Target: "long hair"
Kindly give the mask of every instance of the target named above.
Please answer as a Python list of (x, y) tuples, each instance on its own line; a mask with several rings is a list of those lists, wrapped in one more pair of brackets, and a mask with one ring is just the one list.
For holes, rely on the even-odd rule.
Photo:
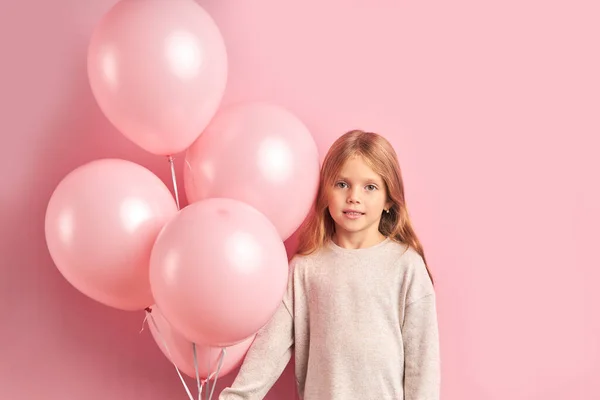
[(393, 204), (388, 213), (383, 211), (378, 230), (385, 236), (397, 242), (405, 244), (413, 248), (422, 258), (425, 263), (429, 276), (433, 283), (432, 275), (427, 265), (423, 247), (416, 234), (409, 219), (406, 202), (403, 181), (397, 156), (391, 144), (382, 136), (375, 133), (358, 130), (353, 130), (344, 134), (333, 143), (326, 156), (320, 174), (320, 182), (314, 207), (300, 231), (298, 253), (304, 255), (312, 253), (322, 247), (328, 239), (332, 237), (335, 231), (335, 224), (328, 210), (328, 195), (341, 169), (346, 161), (353, 156), (362, 156), (369, 167), (383, 178), (386, 188), (388, 200)]

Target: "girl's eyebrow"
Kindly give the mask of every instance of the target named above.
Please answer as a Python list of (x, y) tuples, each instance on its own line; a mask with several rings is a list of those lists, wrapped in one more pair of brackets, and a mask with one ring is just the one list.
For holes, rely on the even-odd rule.
[[(368, 178), (363, 182), (367, 183), (371, 183), (379, 185), (383, 184), (382, 183), (382, 181), (378, 178)], [(337, 178), (337, 180), (346, 181), (351, 181), (353, 180), (346, 177), (341, 176)]]

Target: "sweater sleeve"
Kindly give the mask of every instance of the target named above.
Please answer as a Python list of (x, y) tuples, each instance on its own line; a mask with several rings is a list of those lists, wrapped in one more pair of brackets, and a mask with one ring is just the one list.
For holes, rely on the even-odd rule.
[(431, 293), (407, 305), (402, 328), (402, 333), (404, 344), (404, 384), (405, 400), (438, 400), (440, 395), (440, 369), (439, 338), (435, 294)]
[(219, 396), (219, 400), (262, 400), (281, 375), (290, 360), (293, 349), (294, 339), (293, 296), (293, 280), (291, 276), (294, 270), (290, 267), (290, 277), (287, 290), (277, 311), (268, 323), (257, 333), (256, 337), (248, 351), (237, 375), (231, 387), (224, 389)]

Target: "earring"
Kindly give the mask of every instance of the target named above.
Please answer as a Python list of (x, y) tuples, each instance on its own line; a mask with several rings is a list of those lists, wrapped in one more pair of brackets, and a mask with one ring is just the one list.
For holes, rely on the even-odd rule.
[(390, 211), (391, 210), (387, 209), (385, 211), (388, 215)]

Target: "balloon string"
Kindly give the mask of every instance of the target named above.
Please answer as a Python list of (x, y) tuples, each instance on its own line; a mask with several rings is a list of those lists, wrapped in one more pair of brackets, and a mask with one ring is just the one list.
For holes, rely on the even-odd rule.
[(188, 394), (189, 400), (194, 400), (194, 399), (180, 372), (178, 368), (173, 361), (173, 357), (165, 340), (161, 333), (151, 312), (150, 307), (145, 309), (147, 317), (153, 325), (159, 337), (165, 348), (169, 358), (172, 364), (174, 365), (178, 375), (185, 389), (187, 394)]
[(142, 326), (139, 332), (140, 334), (142, 333), (144, 329), (148, 319), (148, 315), (151, 311), (151, 309), (152, 308), (148, 307), (144, 310), (146, 311), (145, 317), (142, 323)]
[(209, 400), (212, 399), (213, 395), (216, 385), (220, 371), (221, 370), (225, 355), (226, 355), (226, 348), (222, 348), (217, 369), (215, 376), (214, 381), (212, 385), (212, 389), (210, 393)]
[(176, 176), (175, 171), (174, 161), (173, 157), (169, 154), (168, 159), (168, 160), (170, 164), (172, 181), (173, 183), (173, 188), (176, 202), (177, 206), (177, 209), (180, 210), (180, 204), (178, 192)]
[[(221, 356), (219, 362), (218, 367), (216, 372), (212, 372), (206, 379), (199, 380), (199, 395), (198, 399), (202, 400), (203, 389), (206, 384), (206, 399), (212, 399), (212, 398), (217, 381), (220, 370), (226, 353), (226, 349), (224, 347), (221, 352)], [(214, 378), (213, 386), (210, 385), (210, 380)], [(195, 358), (195, 366), (197, 370), (197, 358)], [(210, 387), (213, 389), (209, 392)]]
[(211, 349), (209, 349), (209, 357), (207, 357), (207, 375), (209, 375), (206, 380), (206, 394), (205, 398), (206, 400), (210, 400), (210, 389), (211, 385), (210, 381), (211, 369), (211, 359), (210, 352), (211, 354)]
[(194, 366), (197, 384), (198, 386), (198, 400), (202, 400), (201, 398), (202, 394), (202, 390), (204, 383), (205, 382), (201, 382), (199, 375), (199, 371), (197, 355), (196, 344), (192, 343), (193, 356)]

